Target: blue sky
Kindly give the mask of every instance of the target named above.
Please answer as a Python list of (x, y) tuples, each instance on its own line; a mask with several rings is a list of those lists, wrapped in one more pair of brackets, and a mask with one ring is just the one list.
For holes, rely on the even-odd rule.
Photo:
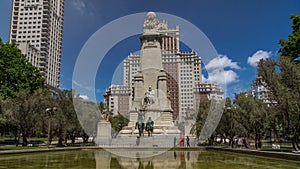
[[(98, 0), (65, 0), (65, 16), (61, 75), (61, 82), (60, 87), (64, 89), (68, 89), (72, 88), (72, 81), (75, 63), (84, 45), (94, 33), (119, 18), (132, 14), (151, 11), (168, 14), (180, 17), (193, 24), (205, 34), (211, 42), (218, 53), (219, 57), (206, 64), (206, 69), (216, 72), (209, 77), (204, 77), (208, 80), (216, 81), (224, 84), (222, 76), (227, 78), (227, 85), (226, 96), (232, 97), (234, 93), (237, 93), (248, 89), (255, 78), (256, 71), (255, 62), (258, 58), (276, 58), (280, 47), (278, 44), (278, 39), (286, 39), (291, 32), (291, 20), (289, 19), (291, 14), (300, 14), (300, 1), (294, 0), (287, 1), (281, 0), (217, 0), (213, 1), (209, 0), (191, 0), (187, 1), (179, 0), (112, 0), (108, 1)], [(97, 70), (95, 84), (84, 84), (73, 80), (73, 85), (89, 90), (94, 92), (98, 100), (102, 100), (105, 89), (112, 83), (120, 83), (121, 77), (114, 73), (120, 63), (127, 57), (130, 52), (134, 52), (139, 50), (140, 46), (138, 34), (121, 40), (110, 49), (103, 58), (102, 62)], [(2, 0), (0, 3), (0, 36), (3, 41), (8, 41), (11, 4), (11, 0)], [(215, 65), (215, 61), (220, 62), (224, 65), (224, 74), (222, 75), (216, 73), (218, 69)], [(114, 35), (108, 34), (101, 39), (98, 47), (109, 38)], [(126, 29), (126, 24), (123, 25), (115, 29)], [(142, 25), (136, 25), (141, 30), (142, 32)], [(181, 30), (188, 34), (190, 30)], [(167, 18), (161, 18), (158, 14), (159, 21)], [(82, 93), (90, 98), (89, 93)], [(87, 70), (91, 65), (86, 65)], [(170, 25), (176, 25), (176, 23), (170, 23)], [(182, 50), (189, 50), (186, 47)]]

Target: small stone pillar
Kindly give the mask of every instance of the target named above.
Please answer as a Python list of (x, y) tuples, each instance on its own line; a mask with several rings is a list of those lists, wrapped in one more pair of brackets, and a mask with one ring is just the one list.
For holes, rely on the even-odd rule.
[(111, 145), (112, 138), (111, 135), (111, 123), (104, 120), (100, 120), (102, 121), (98, 122), (97, 128), (97, 132), (96, 143), (98, 146), (107, 146)]

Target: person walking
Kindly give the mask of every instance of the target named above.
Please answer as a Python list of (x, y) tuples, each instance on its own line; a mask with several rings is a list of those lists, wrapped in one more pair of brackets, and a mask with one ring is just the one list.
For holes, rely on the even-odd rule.
[(187, 147), (190, 147), (190, 141), (189, 136), (187, 136), (186, 141)]

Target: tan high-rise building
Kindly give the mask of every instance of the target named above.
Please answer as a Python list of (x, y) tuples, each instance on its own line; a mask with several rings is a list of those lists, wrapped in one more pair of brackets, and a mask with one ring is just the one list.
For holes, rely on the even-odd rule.
[(60, 77), (61, 56), (62, 50), (62, 38), (63, 34), (64, 12), (64, 0), (12, 0), (12, 10), (10, 32), (10, 36), (9, 41), (14, 42), (18, 45), (21, 51), (26, 57), (29, 62), (30, 62), (40, 70), (48, 85), (55, 87), (59, 87)]

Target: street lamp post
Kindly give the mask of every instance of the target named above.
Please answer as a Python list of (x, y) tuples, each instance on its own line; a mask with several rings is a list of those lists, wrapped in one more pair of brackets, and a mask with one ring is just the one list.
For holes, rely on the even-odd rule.
[(48, 148), (51, 143), (51, 120), (52, 120), (51, 118), (53, 115), (56, 110), (57, 112), (57, 108), (55, 107), (51, 108), (46, 108), (45, 113), (49, 116), (48, 127), (48, 135), (47, 146)]
[(230, 136), (231, 146), (233, 149), (233, 142), (234, 144), (233, 136), (234, 138), (233, 133), (233, 115), (231, 109), (231, 107), (228, 107), (226, 108), (227, 110), (230, 114), (229, 113), (230, 117), (229, 116), (230, 120)]

